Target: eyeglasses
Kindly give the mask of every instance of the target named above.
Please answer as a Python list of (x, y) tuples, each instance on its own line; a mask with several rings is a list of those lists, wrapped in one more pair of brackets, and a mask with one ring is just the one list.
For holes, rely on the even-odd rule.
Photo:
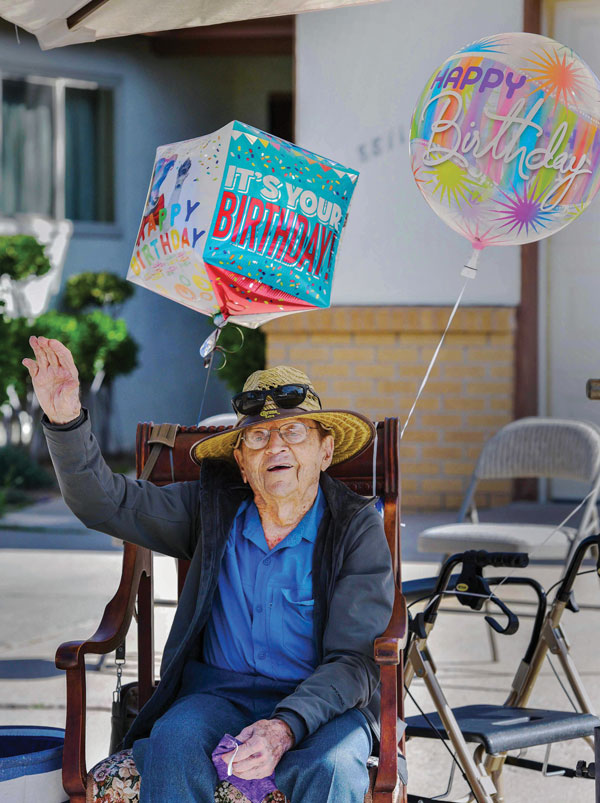
[(304, 401), (308, 393), (316, 399), (321, 407), (321, 402), (319, 398), (309, 385), (301, 384), (287, 384), (276, 387), (262, 390), (243, 391), (232, 398), (232, 405), (235, 411), (241, 415), (257, 415), (262, 409), (269, 395), (277, 407), (284, 409), (295, 408)]
[(301, 443), (307, 439), (309, 429), (318, 429), (318, 427), (311, 427), (301, 422), (291, 422), (279, 428), (265, 429), (267, 428), (256, 428), (248, 429), (241, 437), (249, 448), (255, 450), (264, 448), (269, 443), (272, 432), (277, 431), (284, 442), (289, 445), (293, 445)]

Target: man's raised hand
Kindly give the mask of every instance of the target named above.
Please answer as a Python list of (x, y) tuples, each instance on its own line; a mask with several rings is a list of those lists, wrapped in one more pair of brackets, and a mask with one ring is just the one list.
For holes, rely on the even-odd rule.
[(29, 341), (35, 356), (35, 360), (28, 358), (22, 359), (22, 364), (28, 369), (40, 406), (52, 423), (61, 424), (71, 421), (78, 417), (81, 411), (81, 405), (79, 399), (79, 385), (78, 372), (69, 349), (58, 340), (32, 336)]

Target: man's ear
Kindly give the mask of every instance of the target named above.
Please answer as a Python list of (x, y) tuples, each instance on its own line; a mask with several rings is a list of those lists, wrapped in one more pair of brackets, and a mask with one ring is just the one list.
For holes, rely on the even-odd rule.
[(243, 482), (247, 484), (247, 479), (245, 471), (243, 467), (243, 460), (240, 449), (236, 448), (233, 452), (233, 455), (241, 474)]
[(322, 445), (324, 448), (324, 455), (322, 461), (321, 470), (324, 471), (330, 466), (332, 461), (334, 450), (334, 439), (332, 435), (328, 435), (323, 438)]

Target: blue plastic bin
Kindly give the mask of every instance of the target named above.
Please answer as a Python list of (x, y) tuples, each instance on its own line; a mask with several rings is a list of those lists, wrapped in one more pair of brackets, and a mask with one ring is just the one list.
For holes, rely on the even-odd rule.
[(59, 728), (28, 726), (0, 726), (0, 803), (59, 803), (65, 803), (67, 798), (62, 785), (62, 762), (64, 739), (64, 730)]

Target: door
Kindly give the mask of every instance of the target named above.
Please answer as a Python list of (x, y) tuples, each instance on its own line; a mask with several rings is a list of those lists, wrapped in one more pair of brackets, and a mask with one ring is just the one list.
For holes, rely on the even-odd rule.
[[(585, 389), (587, 378), (600, 377), (600, 194), (580, 217), (545, 243), (548, 287), (546, 318), (547, 346), (547, 412), (551, 417), (587, 420), (600, 424), (600, 401), (587, 400)], [(600, 4), (596, 1), (561, 0), (554, 4), (554, 23), (550, 35), (558, 41), (573, 48), (588, 64), (596, 74), (600, 76)], [(553, 481), (548, 491), (553, 499), (567, 499), (581, 496), (581, 487), (571, 481)]]

